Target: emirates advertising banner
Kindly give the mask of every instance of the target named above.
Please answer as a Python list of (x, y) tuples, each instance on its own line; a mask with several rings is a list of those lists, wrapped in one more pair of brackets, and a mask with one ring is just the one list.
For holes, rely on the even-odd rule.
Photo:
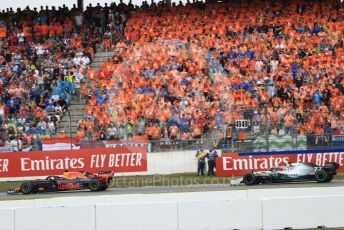
[(340, 166), (337, 172), (344, 172), (344, 149), (339, 149), (335, 150), (308, 150), (292, 151), (270, 152), (234, 153), (222, 153), (222, 155), (216, 159), (216, 176), (242, 176), (248, 172), (255, 171), (268, 171), (271, 167), (279, 165), (280, 166), (285, 166), (289, 163), (287, 162), (298, 163), (302, 162), (307, 163), (313, 163), (317, 165), (322, 166), (327, 162), (337, 162)]
[(86, 171), (94, 173), (101, 171), (108, 170), (116, 172), (138, 172), (147, 171), (147, 149), (144, 147), (125, 147), (123, 148), (104, 148), (92, 149), (70, 150), (19, 152), (0, 153), (0, 177), (14, 177), (37, 176), (60, 175), (66, 170), (73, 171)]

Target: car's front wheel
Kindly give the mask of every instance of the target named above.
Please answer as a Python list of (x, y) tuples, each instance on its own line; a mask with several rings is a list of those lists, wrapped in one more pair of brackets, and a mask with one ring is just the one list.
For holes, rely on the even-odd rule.
[(28, 195), (26, 194), (31, 194), (33, 191), (33, 186), (31, 182), (23, 182), (21, 185), (21, 190), (23, 194)]
[(315, 175), (315, 179), (318, 183), (322, 183), (329, 182), (329, 175), (327, 171), (323, 170), (320, 170), (316, 172)]
[(248, 174), (245, 174), (243, 178), (243, 182), (247, 185), (253, 185), (258, 184), (256, 183), (260, 180), (259, 179), (255, 174), (251, 173), (246, 173)]

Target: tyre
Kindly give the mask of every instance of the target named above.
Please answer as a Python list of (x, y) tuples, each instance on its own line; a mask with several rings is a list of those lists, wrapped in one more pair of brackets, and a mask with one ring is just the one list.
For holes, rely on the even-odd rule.
[(333, 175), (331, 174), (327, 176), (329, 177), (328, 178), (326, 182), (330, 182), (333, 178)]
[(20, 185), (22, 186), (20, 187), (23, 194), (31, 194), (33, 191), (33, 187), (31, 182), (24, 182)]
[(319, 183), (324, 183), (329, 181), (329, 175), (327, 171), (323, 170), (320, 170), (316, 172), (315, 175), (315, 180)]
[(103, 183), (100, 189), (98, 190), (101, 191), (106, 191), (104, 190), (108, 189), (108, 184), (107, 183)]
[(91, 179), (89, 183), (89, 189), (94, 192), (95, 191), (99, 191), (101, 188), (101, 182), (99, 180), (95, 179)]
[(243, 178), (243, 182), (247, 185), (253, 185), (258, 184), (256, 183), (260, 181), (258, 179), (257, 176), (252, 173), (248, 173), (246, 174), (245, 174)]

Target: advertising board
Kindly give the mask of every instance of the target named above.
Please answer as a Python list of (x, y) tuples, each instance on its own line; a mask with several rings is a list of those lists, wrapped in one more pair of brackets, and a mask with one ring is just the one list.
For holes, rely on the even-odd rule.
[(0, 153), (0, 177), (15, 177), (36, 176), (61, 175), (65, 170), (74, 171), (86, 171), (95, 173), (96, 172), (105, 170), (109, 170), (117, 172), (143, 172), (147, 171), (147, 151), (145, 147), (128, 147), (122, 148), (103, 148), (91, 149), (71, 150), (20, 152), (14, 152)]
[(339, 172), (344, 172), (344, 149), (338, 150), (308, 150), (294, 151), (268, 152), (236, 153), (222, 153), (222, 155), (216, 159), (216, 176), (241, 176), (248, 172), (253, 171), (265, 171), (269, 169), (274, 166), (286, 166), (290, 162), (297, 163), (301, 162), (306, 163), (313, 163), (317, 165), (322, 166), (327, 162), (336, 162), (340, 165)]

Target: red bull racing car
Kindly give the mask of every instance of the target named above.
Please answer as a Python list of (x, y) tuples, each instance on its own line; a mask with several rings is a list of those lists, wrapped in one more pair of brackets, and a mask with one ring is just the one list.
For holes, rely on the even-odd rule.
[(8, 194), (15, 194), (17, 193), (28, 194), (46, 192), (69, 191), (72, 190), (81, 190), (88, 189), (92, 191), (103, 191), (107, 189), (109, 185), (113, 178), (114, 172), (110, 171), (101, 171), (95, 174), (83, 171), (74, 172), (70, 172), (66, 171), (62, 176), (49, 176), (45, 179), (41, 180), (40, 179), (36, 180), (28, 181), (23, 182), (20, 187), (13, 190), (7, 191)]

